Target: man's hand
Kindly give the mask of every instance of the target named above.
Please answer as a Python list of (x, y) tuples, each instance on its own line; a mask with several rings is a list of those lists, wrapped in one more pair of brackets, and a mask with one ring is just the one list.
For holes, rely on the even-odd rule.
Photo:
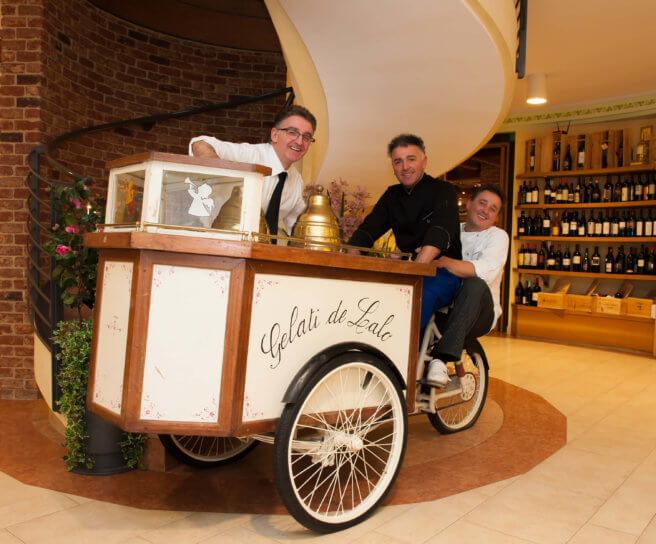
[(426, 245), (428, 246), (421, 246), (415, 249), (417, 256), (414, 260), (416, 262), (425, 264), (430, 263), (440, 255), (440, 251), (437, 247)]
[(346, 251), (347, 254), (352, 255), (361, 255), (361, 253), (359, 250), (355, 249), (348, 248)]
[(213, 147), (205, 141), (197, 141), (192, 144), (192, 149), (194, 156), (199, 157), (215, 158), (219, 158)]

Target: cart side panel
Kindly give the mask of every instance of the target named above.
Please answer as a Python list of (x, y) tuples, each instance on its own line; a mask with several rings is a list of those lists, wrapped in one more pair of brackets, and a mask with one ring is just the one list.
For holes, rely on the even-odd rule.
[(105, 260), (102, 264), (102, 284), (96, 328), (96, 344), (93, 356), (93, 371), (89, 386), (90, 392), (90, 402), (118, 416), (121, 416), (124, 376), (131, 304), (134, 263), (116, 260)]
[(413, 316), (414, 285), (401, 283), (387, 283), (272, 274), (256, 274), (254, 278), (250, 332), (242, 417), (244, 423), (278, 418), (283, 408), (282, 397), (298, 371), (312, 357), (324, 349), (342, 342), (356, 342), (368, 344), (382, 351), (397, 367), (403, 377), (407, 380), (410, 363), (408, 352)]
[(230, 278), (230, 271), (161, 264), (154, 264), (153, 270), (148, 321), (148, 333), (144, 363), (140, 413), (140, 420), (158, 420), (195, 423), (217, 423), (219, 410), (219, 393), (221, 384)]

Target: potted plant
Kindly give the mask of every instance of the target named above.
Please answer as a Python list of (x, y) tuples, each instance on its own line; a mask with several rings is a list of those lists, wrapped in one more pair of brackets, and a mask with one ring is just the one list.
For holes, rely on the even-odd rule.
[(102, 209), (91, 197), (89, 188), (83, 179), (69, 185), (56, 185), (52, 190), (53, 212), (58, 221), (52, 228), (52, 238), (45, 245), (46, 250), (56, 260), (51, 279), (61, 288), (61, 299), (64, 306), (72, 310), (76, 318), (58, 323), (53, 336), (54, 344), (59, 347), (58, 359), (61, 363), (57, 378), (62, 394), (58, 402), (60, 410), (67, 418), (64, 446), (67, 450), (64, 459), (67, 469), (84, 474), (112, 474), (133, 469), (139, 465), (145, 447), (146, 435), (125, 432), (86, 411), (86, 400), (92, 332), (92, 320), (84, 318), (94, 306), (98, 255), (96, 250), (84, 246), (82, 240), (83, 234), (94, 230), (103, 219)]

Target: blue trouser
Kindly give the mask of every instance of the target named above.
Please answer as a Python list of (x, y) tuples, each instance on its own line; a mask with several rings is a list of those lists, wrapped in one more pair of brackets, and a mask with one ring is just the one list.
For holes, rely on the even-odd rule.
[(423, 281), (420, 327), (422, 329), (426, 326), (432, 314), (436, 311), (452, 302), (456, 295), (461, 284), (461, 279), (454, 275), (444, 268), (439, 268), (435, 276), (424, 276)]

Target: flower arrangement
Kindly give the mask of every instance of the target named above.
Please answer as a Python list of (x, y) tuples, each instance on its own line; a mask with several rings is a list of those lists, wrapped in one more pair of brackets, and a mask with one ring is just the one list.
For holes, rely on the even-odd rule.
[(51, 277), (63, 291), (62, 301), (65, 306), (80, 310), (83, 305), (93, 308), (95, 296), (96, 274), (98, 255), (97, 250), (85, 247), (82, 242), (83, 233), (94, 231), (97, 224), (103, 222), (103, 209), (90, 196), (90, 191), (84, 180), (78, 180), (74, 184), (53, 186), (52, 193), (53, 211), (59, 222), (52, 227), (52, 238), (45, 245), (46, 251), (55, 258), (56, 264)]
[[(328, 195), (331, 203), (331, 207), (338, 220), (342, 235), (343, 241), (348, 241), (357, 228), (360, 226), (365, 217), (366, 200), (371, 196), (364, 186), (359, 185), (355, 189), (351, 189), (348, 181), (339, 178), (338, 180), (332, 180), (328, 190)], [(306, 200), (312, 195), (318, 192), (318, 183), (305, 185), (303, 195)]]

